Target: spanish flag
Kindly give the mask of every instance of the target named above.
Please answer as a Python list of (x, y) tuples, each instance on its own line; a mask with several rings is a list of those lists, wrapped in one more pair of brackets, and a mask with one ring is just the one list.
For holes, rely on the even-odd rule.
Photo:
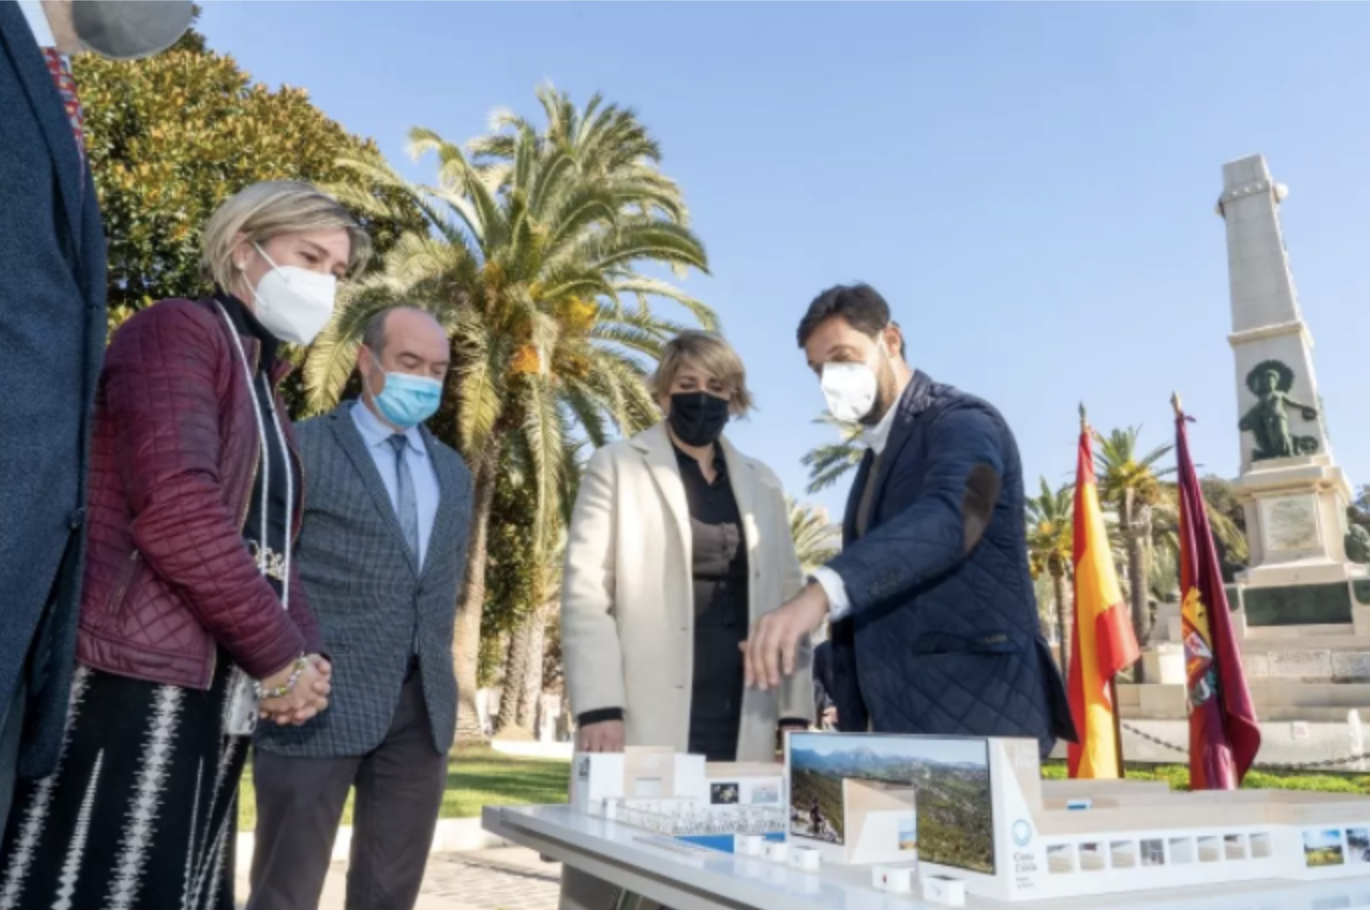
[(1067, 696), (1080, 742), (1068, 746), (1069, 775), (1073, 778), (1114, 778), (1122, 776), (1122, 750), (1115, 713), (1113, 676), (1139, 659), (1139, 650), (1112, 560), (1095, 477), (1090, 429), (1082, 423), (1078, 452), (1077, 478), (1074, 503), (1074, 616)]

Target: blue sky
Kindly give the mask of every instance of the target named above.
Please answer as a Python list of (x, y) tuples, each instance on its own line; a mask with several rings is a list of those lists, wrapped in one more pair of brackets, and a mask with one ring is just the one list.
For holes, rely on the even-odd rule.
[(984, 739), (941, 739), (911, 736), (906, 737), (873, 735), (858, 737), (825, 733), (800, 733), (791, 735), (790, 748), (796, 752), (811, 752), (822, 757), (866, 749), (887, 758), (925, 759), (947, 763), (972, 763), (984, 765), (987, 761), (987, 747)]
[[(420, 124), (460, 141), (481, 133), (496, 106), (535, 115), (534, 87), (548, 79), (582, 101), (596, 90), (637, 109), (664, 145), (666, 171), (682, 183), (711, 259), (712, 275), (689, 277), (685, 287), (715, 307), (747, 364), (762, 410), (731, 433), (740, 447), (774, 467), (792, 492), (804, 488), (801, 454), (826, 436), (812, 421), (824, 405), (792, 337), (795, 325), (815, 293), (836, 282), (869, 280), (891, 301), (915, 365), (1000, 406), (1017, 433), (1029, 485), (1071, 480), (1080, 399), (1100, 429), (1141, 423), (1149, 445), (1172, 439), (1169, 394), (1177, 388), (1194, 416), (1191, 440), (1201, 470), (1232, 476), (1239, 457), (1223, 224), (1214, 213), (1224, 161), (1260, 152), (1292, 193), (1282, 209), (1286, 239), (1308, 323), (1335, 453), (1354, 483), (1370, 482), (1370, 422), (1366, 421), (1367, 244), (1370, 240), (1369, 7), (1362, 5), (1246, 4), (565, 4), (207, 2), (202, 27), (214, 49), (233, 54), (259, 81), (306, 87), (321, 109), (403, 161), (406, 130)], [(845, 488), (815, 498), (840, 515)], [(433, 172), (423, 163), (405, 167), (417, 178)]]

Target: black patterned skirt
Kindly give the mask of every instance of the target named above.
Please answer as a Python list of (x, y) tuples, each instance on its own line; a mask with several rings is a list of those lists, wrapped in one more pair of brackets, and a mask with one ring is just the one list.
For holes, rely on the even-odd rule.
[(249, 743), (246, 737), (225, 735), (231, 664), (221, 651), (211, 689), (203, 691), (139, 681), (79, 667), (73, 682), (66, 737), (57, 769), (51, 777), (20, 785), (0, 853), (0, 910), (204, 910), (233, 908), (234, 851), (237, 790)]

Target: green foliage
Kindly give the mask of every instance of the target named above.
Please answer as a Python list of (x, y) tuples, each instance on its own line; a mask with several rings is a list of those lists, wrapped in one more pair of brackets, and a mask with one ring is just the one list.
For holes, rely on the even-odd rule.
[(1133, 490), (1137, 504), (1152, 504), (1159, 500), (1161, 493), (1159, 478), (1174, 473), (1175, 467), (1157, 468), (1158, 462), (1172, 450), (1173, 446), (1168, 444), (1156, 447), (1145, 454), (1140, 454), (1137, 447), (1141, 427), (1130, 427), (1126, 429), (1115, 429), (1107, 436), (1095, 433), (1098, 482), (1101, 500), (1117, 508), (1122, 506), (1125, 490)]
[[(88, 149), (108, 236), (109, 293), (112, 327), (141, 307), (161, 298), (199, 295), (208, 289), (198, 274), (199, 234), (215, 208), (227, 197), (255, 181), (297, 178), (317, 183), (348, 182), (361, 196), (375, 192), (373, 184), (338, 165), (338, 158), (377, 155), (375, 144), (351, 135), (313, 106), (304, 90), (287, 87), (274, 91), (253, 82), (231, 57), (205, 50), (203, 37), (192, 31), (171, 51), (139, 61), (119, 62), (82, 54), (73, 63), (84, 107)], [(419, 224), (416, 210), (392, 196), (386, 216), (371, 218), (367, 226), (383, 250), (398, 234)]]
[(841, 548), (840, 536), (833, 527), (825, 511), (796, 503), (792, 498), (787, 496), (791, 532), (801, 567), (807, 572), (822, 566), (837, 556)]
[[(1251, 770), (1243, 782), (1243, 789), (1263, 789), (1357, 794), (1370, 795), (1370, 775), (1354, 774), (1286, 772)], [(1172, 790), (1189, 790), (1189, 769), (1182, 765), (1157, 765), (1128, 763), (1125, 770), (1128, 779), (1153, 781), (1158, 780), (1167, 781)], [(1068, 777), (1066, 763), (1058, 761), (1043, 763), (1042, 777), (1049, 780), (1062, 780)]]
[(1059, 578), (1067, 574), (1073, 558), (1073, 485), (1065, 485), (1053, 491), (1045, 477), (1042, 477), (1038, 496), (1026, 498), (1026, 523), (1030, 568), (1034, 578), (1043, 573)]
[[(446, 326), (453, 341), (453, 442), (477, 472), (498, 467), (487, 456), (507, 445), (535, 489), (535, 545), (546, 545), (564, 501), (566, 447), (577, 433), (596, 446), (606, 443), (611, 431), (636, 432), (659, 418), (642, 379), (664, 342), (684, 326), (657, 316), (641, 303), (629, 307), (624, 296), (666, 298), (682, 305), (707, 326), (715, 324), (711, 311), (673, 286), (633, 272), (635, 263), (659, 263), (704, 269), (704, 248), (688, 230), (666, 219), (631, 212), (639, 204), (638, 185), (582, 174), (575, 156), (524, 127), (506, 145), (511, 158), (498, 173), (489, 162), (478, 167), (461, 148), (424, 129), (411, 132), (413, 152), (437, 157), (438, 183), (428, 188), (410, 184), (382, 162), (354, 160), (347, 166), (423, 210), (426, 227), (404, 234), (386, 259), (384, 268), (346, 298), (340, 315), (311, 351), (305, 376), (315, 408), (329, 407), (351, 369), (361, 328), (375, 310), (403, 301), (425, 306)], [(336, 188), (341, 198), (383, 219), (391, 212), (376, 194), (358, 193), (355, 184)]]
[(858, 467), (867, 449), (861, 441), (863, 430), (860, 424), (840, 421), (825, 413), (813, 422), (834, 428), (838, 435), (838, 442), (822, 444), (804, 455), (800, 462), (809, 470), (808, 493), (817, 493), (834, 485), (843, 477)]

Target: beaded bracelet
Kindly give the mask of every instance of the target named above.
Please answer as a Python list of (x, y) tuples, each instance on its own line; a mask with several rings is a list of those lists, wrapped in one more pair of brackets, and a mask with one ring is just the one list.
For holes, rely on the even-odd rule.
[(291, 692), (308, 666), (308, 661), (305, 655), (301, 655), (295, 662), (291, 673), (286, 682), (279, 686), (266, 690), (259, 681), (254, 681), (253, 685), (255, 694), (259, 700), (273, 699), (283, 697)]

